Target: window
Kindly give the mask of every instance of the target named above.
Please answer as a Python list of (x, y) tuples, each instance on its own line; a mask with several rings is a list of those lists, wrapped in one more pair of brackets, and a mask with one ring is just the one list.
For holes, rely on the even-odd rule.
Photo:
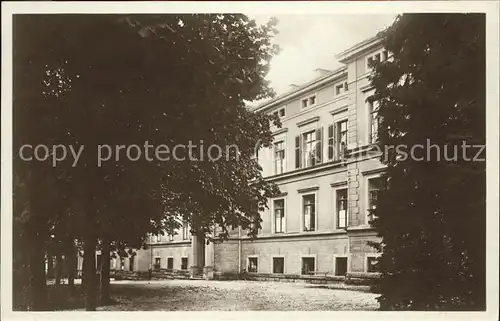
[(273, 273), (283, 274), (284, 272), (284, 258), (282, 257), (274, 257), (273, 260)]
[(338, 229), (342, 229), (347, 227), (347, 218), (348, 220), (347, 211), (347, 189), (338, 189), (336, 192), (336, 211), (337, 227)]
[(279, 199), (281, 200), (275, 200), (274, 202), (274, 206), (275, 226), (275, 233), (283, 233), (284, 231), (284, 222), (285, 208), (284, 199)]
[(345, 120), (338, 123), (338, 135), (339, 139), (338, 146), (339, 153), (342, 154), (347, 146), (347, 131), (348, 133), (347, 126), (347, 120)]
[(316, 146), (315, 133), (316, 132), (312, 131), (305, 134), (304, 135), (305, 154), (304, 161), (304, 166), (306, 167), (313, 166), (315, 162), (316, 150), (315, 151)]
[(169, 241), (173, 241), (174, 239), (174, 234), (172, 233), (173, 234), (168, 234), (168, 237)]
[(302, 267), (301, 274), (303, 275), (307, 275), (314, 274), (315, 268), (315, 258), (311, 257), (303, 257), (302, 260)]
[(378, 110), (379, 106), (378, 102), (374, 101), (376, 102), (368, 102), (369, 122), (370, 126), (369, 131), (369, 138), (368, 140), (370, 144), (372, 144), (376, 142), (378, 133), (379, 125), (380, 120), (378, 116)]
[(303, 108), (304, 108), (312, 106), (316, 104), (316, 96), (314, 95), (309, 97), (308, 97), (301, 100), (302, 109)]
[(369, 71), (371, 69), (371, 65), (376, 62), (382, 62), (388, 59), (388, 54), (387, 50), (383, 49), (376, 52), (366, 58), (367, 67), (367, 71)]
[(168, 257), (167, 260), (167, 269), (169, 270), (173, 270), (174, 258), (172, 257)]
[(120, 270), (124, 271), (125, 269), (125, 262), (124, 258), (120, 258)]
[(366, 271), (370, 273), (377, 272), (379, 272), (378, 263), (378, 257), (376, 256), (367, 256), (366, 259)]
[(335, 257), (335, 276), (345, 276), (345, 275), (347, 272), (347, 268), (348, 262), (347, 257)]
[[(274, 112), (273, 111), (273, 115), (277, 116), (277, 117), (281, 118), (285, 117), (286, 113), (285, 109), (284, 107)], [(307, 107), (306, 105), (305, 107)]]
[(348, 130), (347, 125), (348, 123), (346, 119), (336, 122), (328, 127), (328, 160), (339, 160), (344, 154), (347, 147), (347, 136)]
[(181, 270), (187, 270), (188, 268), (188, 258), (186, 257), (182, 257), (181, 260)]
[(259, 155), (258, 148), (256, 148), (251, 158), (252, 159), (256, 161), (258, 164), (259, 160)]
[(157, 234), (159, 235), (156, 235), (156, 242), (161, 242), (161, 234)]
[(252, 272), (257, 273), (258, 271), (258, 258), (256, 257), (249, 257), (248, 260), (248, 272)]
[(388, 52), (387, 50), (383, 50), (382, 53), (382, 61), (384, 61), (388, 59)]
[(344, 84), (338, 84), (340, 85), (336, 85), (335, 89), (336, 95), (340, 95), (343, 91), (344, 87)]
[(282, 174), (284, 171), (285, 150), (285, 149), (283, 140), (274, 144), (275, 164), (275, 174)]
[(315, 215), (316, 217), (315, 208), (315, 194), (309, 194), (311, 195), (307, 195), (303, 196), (303, 231), (314, 231), (315, 229)]
[(344, 84), (344, 91), (347, 92), (348, 90), (348, 84), (347, 80)]
[(133, 254), (129, 259), (129, 271), (134, 271), (134, 265), (135, 257)]
[(189, 224), (185, 222), (183, 223), (182, 232), (183, 240), (187, 240), (189, 237)]
[(323, 149), (322, 144), (323, 128), (318, 128), (318, 129), (307, 132), (300, 135), (296, 136), (295, 141), (295, 168), (309, 167), (318, 164), (322, 162), (322, 155)]
[(159, 270), (161, 267), (161, 259), (160, 257), (156, 257), (154, 260), (154, 268), (155, 270)]
[(370, 212), (376, 208), (376, 203), (381, 185), (382, 180), (378, 177), (374, 178), (368, 179), (368, 216), (369, 220), (373, 219), (373, 214)]
[(314, 133), (316, 132), (312, 131), (305, 134), (304, 135), (305, 155), (304, 165), (307, 167), (314, 165), (314, 161), (316, 153), (315, 151), (316, 143), (315, 137)]
[(367, 62), (368, 68), (371, 68), (372, 63), (373, 65), (374, 58), (372, 57), (368, 57)]

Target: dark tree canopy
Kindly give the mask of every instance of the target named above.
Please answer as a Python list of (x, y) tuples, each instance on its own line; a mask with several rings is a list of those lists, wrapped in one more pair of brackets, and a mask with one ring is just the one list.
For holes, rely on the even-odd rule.
[[(427, 145), (427, 140), (440, 147), (440, 152), (432, 149), (428, 157), (426, 149), (416, 150), (415, 157), (399, 158), (395, 149), (389, 149), (388, 154), (381, 157), (388, 167), (384, 177), (386, 182), (379, 194), (373, 224), (382, 240), (379, 247), (383, 252), (379, 264), (383, 277), (380, 287), (381, 295), (379, 299), (382, 310), (480, 310), (485, 308), (486, 248), (486, 180), (485, 161), (471, 160), (481, 148), (469, 147), (465, 156), (461, 153), (464, 140), (469, 145), (485, 145), (485, 16), (481, 14), (404, 14), (383, 34), (385, 47), (392, 55), (391, 59), (377, 65), (372, 81), (376, 91), (374, 98), (380, 102), (379, 114), (381, 121), (378, 144), (382, 151), (385, 146), (405, 146), (407, 151), (417, 144)], [(446, 148), (450, 159), (454, 154), (454, 146), (458, 146), (455, 160), (445, 160)]]
[[(182, 221), (189, 221), (195, 233), (211, 234), (217, 225), (219, 238), (226, 238), (229, 229), (241, 226), (254, 237), (260, 227), (260, 211), (267, 207), (267, 198), (277, 193), (277, 186), (264, 181), (259, 166), (252, 158), (255, 145), (269, 146), (272, 140), (270, 122), (280, 123), (277, 118), (248, 111), (244, 103), (275, 95), (265, 78), (271, 58), (278, 50), (270, 41), (276, 31), (274, 18), (261, 27), (244, 15), (17, 15), (14, 19), (14, 168), (18, 178), (26, 188), (29, 204), (26, 211), (16, 212), (20, 230), (33, 223), (32, 242), (45, 242), (50, 233), (82, 239), (92, 249), (98, 239), (137, 246), (147, 233), (158, 233), (164, 229), (171, 231)], [(84, 148), (76, 167), (71, 156), (54, 167), (50, 157), (44, 162), (19, 160), (19, 148), (24, 144), (51, 146), (57, 144)], [(220, 147), (224, 153), (219, 160), (211, 161), (207, 156), (197, 160), (158, 160), (153, 150), (162, 143), (171, 148), (177, 145), (189, 146), (190, 142), (197, 146), (195, 152), (214, 144)], [(115, 145), (138, 145), (144, 153), (137, 161), (128, 160), (123, 150), (116, 161)], [(110, 145), (114, 153), (109, 161), (98, 163), (98, 145)], [(145, 143), (152, 147), (149, 160), (144, 154)], [(226, 148), (233, 145), (237, 146), (237, 152)]]

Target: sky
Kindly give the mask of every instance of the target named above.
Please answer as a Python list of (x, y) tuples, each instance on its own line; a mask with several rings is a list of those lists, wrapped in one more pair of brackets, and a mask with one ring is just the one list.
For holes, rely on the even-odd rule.
[[(296, 14), (294, 15), (275, 15), (279, 22), (277, 26), (279, 34), (275, 36), (273, 42), (281, 46), (281, 52), (273, 58), (267, 78), (278, 95), (289, 91), (291, 84), (300, 85), (315, 78), (315, 69), (319, 68), (332, 70), (342, 66), (335, 60), (335, 55), (370, 37), (375, 36), (377, 32), (382, 30), (391, 25), (396, 15), (374, 15), (362, 14), (354, 15), (350, 14), (334, 15)], [(272, 16), (250, 15), (259, 24), (265, 23)]]

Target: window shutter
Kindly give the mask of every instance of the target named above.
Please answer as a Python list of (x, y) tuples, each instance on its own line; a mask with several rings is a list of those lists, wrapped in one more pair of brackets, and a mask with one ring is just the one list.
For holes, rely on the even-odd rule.
[(300, 135), (295, 137), (295, 168), (301, 168), (301, 139)]
[(334, 156), (334, 126), (333, 124), (328, 126), (328, 160), (332, 160)]
[(323, 129), (322, 127), (316, 130), (316, 151), (315, 149), (316, 155), (315, 160), (315, 164), (321, 163), (322, 162), (323, 146), (322, 135)]
[(286, 160), (288, 156), (287, 154), (286, 156), (286, 139), (283, 143), (282, 158), (283, 165), (282, 172), (285, 172), (287, 169)]
[(338, 160), (339, 152), (339, 137), (340, 135), (338, 133), (338, 123), (334, 123), (333, 128), (333, 158), (334, 160)]

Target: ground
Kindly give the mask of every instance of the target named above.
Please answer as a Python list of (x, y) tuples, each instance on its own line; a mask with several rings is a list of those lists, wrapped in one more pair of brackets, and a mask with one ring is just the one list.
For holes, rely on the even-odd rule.
[(111, 290), (113, 298), (118, 304), (98, 308), (98, 311), (165, 311), (182, 310), (186, 311), (207, 310), (232, 311), (266, 310), (272, 311), (309, 310), (322, 311), (375, 310), (378, 305), (376, 300), (377, 294), (351, 289), (334, 288), (318, 285), (299, 283), (262, 282), (250, 281), (215, 281), (193, 280), (166, 280), (162, 281), (112, 281)]

